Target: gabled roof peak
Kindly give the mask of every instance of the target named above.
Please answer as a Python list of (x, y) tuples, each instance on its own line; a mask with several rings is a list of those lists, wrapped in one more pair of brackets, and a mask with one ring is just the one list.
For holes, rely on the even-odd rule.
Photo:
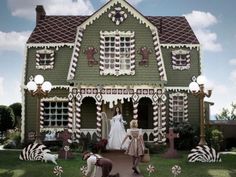
[(146, 25), (144, 26), (151, 28), (149, 29), (154, 30), (157, 28), (150, 22), (139, 12), (131, 5), (125, 0), (110, 0), (103, 6), (93, 14), (85, 21), (80, 25), (81, 28), (86, 29), (86, 27), (94, 22), (94, 20), (98, 19), (101, 15), (105, 13), (109, 10), (114, 6), (118, 4), (120, 4), (121, 7), (123, 7), (128, 10), (128, 12), (142, 23)]

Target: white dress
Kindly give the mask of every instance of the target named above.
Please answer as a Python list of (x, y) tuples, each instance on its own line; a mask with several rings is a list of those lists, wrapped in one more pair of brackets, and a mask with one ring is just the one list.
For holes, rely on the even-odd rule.
[[(126, 132), (124, 126), (125, 121), (123, 121), (123, 118), (121, 114), (119, 114), (112, 117), (112, 119), (110, 121), (111, 126), (108, 139), (107, 149), (115, 149), (120, 150), (122, 142), (124, 139), (126, 135)], [(126, 144), (123, 144), (122, 149), (127, 149), (128, 145), (128, 143), (124, 143)]]

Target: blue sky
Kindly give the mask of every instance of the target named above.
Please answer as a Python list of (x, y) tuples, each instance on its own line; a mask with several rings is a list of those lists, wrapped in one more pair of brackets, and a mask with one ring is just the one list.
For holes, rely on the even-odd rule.
[[(213, 95), (207, 100), (215, 103), (211, 110), (213, 114), (219, 113), (223, 107), (229, 107), (232, 102), (236, 102), (236, 24), (234, 19), (236, 16), (235, 6), (236, 8), (236, 0), (230, 0), (225, 1), (221, 0), (197, 0), (193, 1), (185, 0), (128, 0), (132, 5), (144, 15), (161, 16), (186, 16), (194, 31), (202, 45), (202, 68), (203, 74), (207, 77), (209, 85), (213, 86)], [(21, 102), (20, 86), (22, 78), (24, 59), (24, 50), (25, 43), (30, 33), (33, 29), (35, 24), (35, 9), (36, 5), (44, 5), (47, 15), (87, 15), (92, 13), (104, 4), (107, 0), (1, 0), (0, 3), (0, 105), (9, 105), (15, 102)]]

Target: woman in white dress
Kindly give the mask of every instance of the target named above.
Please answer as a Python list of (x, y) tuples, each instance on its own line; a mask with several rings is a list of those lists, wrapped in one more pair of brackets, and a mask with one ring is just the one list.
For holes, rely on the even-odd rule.
[[(126, 130), (125, 132), (124, 124), (126, 124), (126, 121), (124, 121), (119, 107), (116, 107), (114, 115), (110, 121), (111, 128), (110, 129), (108, 140), (107, 149), (115, 149), (119, 150), (121, 146), (121, 144), (126, 135)], [(123, 149), (127, 149), (128, 145), (128, 143), (123, 145)]]

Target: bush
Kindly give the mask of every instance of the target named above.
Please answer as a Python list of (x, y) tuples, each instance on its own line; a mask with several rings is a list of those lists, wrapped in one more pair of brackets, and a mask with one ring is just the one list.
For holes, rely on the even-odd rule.
[(179, 138), (175, 138), (174, 143), (175, 141), (175, 148), (179, 150), (189, 150), (196, 146), (198, 141), (197, 130), (193, 128), (191, 124), (188, 122), (183, 122), (179, 123), (175, 123), (174, 126), (174, 132), (179, 133)]
[(211, 146), (217, 151), (219, 151), (221, 146), (221, 144), (223, 141), (223, 133), (217, 129), (213, 129), (211, 132)]
[(222, 150), (221, 146), (223, 142), (223, 133), (216, 128), (215, 127), (211, 127), (211, 128), (206, 129), (206, 140), (207, 144), (213, 148), (217, 151), (219, 151), (221, 148)]
[(6, 138), (6, 141), (4, 143), (4, 148), (11, 149), (15, 148), (19, 148), (23, 147), (21, 145), (21, 138), (20, 131), (17, 129), (13, 129), (15, 130), (8, 130)]
[(0, 108), (0, 131), (5, 131), (9, 129), (12, 129), (14, 126), (15, 117), (12, 109), (9, 107), (1, 105)]
[(160, 144), (156, 145), (155, 143), (147, 142), (146, 144), (145, 142), (145, 147), (149, 149), (149, 153), (152, 154), (160, 154), (165, 152), (166, 151), (166, 147), (168, 146), (164, 145), (158, 145)]

